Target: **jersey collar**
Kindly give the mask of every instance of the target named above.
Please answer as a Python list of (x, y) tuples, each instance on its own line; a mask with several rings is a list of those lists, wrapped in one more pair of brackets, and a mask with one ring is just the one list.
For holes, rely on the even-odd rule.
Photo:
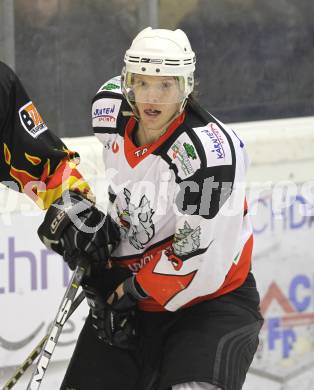
[(168, 139), (174, 132), (183, 122), (185, 118), (185, 112), (182, 112), (169, 126), (166, 132), (155, 142), (151, 144), (147, 144), (139, 146), (134, 145), (132, 138), (132, 133), (134, 129), (137, 122), (135, 118), (131, 117), (127, 123), (125, 131), (124, 140), (124, 150), (125, 156), (130, 166), (133, 168), (143, 160), (144, 158), (152, 153)]

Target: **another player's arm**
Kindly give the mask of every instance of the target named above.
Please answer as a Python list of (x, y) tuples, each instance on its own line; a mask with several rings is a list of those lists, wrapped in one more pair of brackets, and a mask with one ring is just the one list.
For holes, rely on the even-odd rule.
[(56, 199), (60, 197), (62, 192), (67, 189), (78, 191), (86, 195), (90, 192), (89, 186), (83, 179), (76, 167), (79, 161), (79, 157), (77, 153), (68, 150), (61, 140), (52, 133), (47, 127), (35, 106), (30, 99), (17, 76), (4, 64), (0, 63), (1, 70), (0, 89), (1, 106), (0, 111), (0, 140), (1, 144), (0, 159), (0, 180), (11, 188), (25, 193), (33, 199), (41, 209), (47, 209)]

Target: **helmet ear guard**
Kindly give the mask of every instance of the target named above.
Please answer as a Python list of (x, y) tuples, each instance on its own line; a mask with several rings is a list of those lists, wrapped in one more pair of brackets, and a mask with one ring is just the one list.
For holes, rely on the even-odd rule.
[(178, 77), (180, 89), (182, 93), (180, 112), (183, 111), (187, 97), (192, 92), (194, 87), (195, 53), (192, 51), (190, 43), (186, 35), (182, 30), (178, 29), (174, 31), (163, 29), (154, 29), (147, 27), (138, 34), (133, 41), (130, 48), (126, 51), (124, 59), (125, 65), (122, 71), (121, 80), (123, 94), (136, 114), (137, 114), (134, 98), (134, 93), (131, 97), (130, 82), (130, 77), (135, 74), (151, 76), (167, 76)]

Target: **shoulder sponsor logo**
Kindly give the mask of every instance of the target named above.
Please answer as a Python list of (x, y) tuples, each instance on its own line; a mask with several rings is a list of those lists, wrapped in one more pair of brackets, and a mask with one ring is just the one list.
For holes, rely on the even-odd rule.
[(116, 128), (117, 123), (117, 119), (120, 109), (121, 103), (121, 99), (113, 99), (101, 98), (94, 102), (92, 109), (92, 119), (93, 127), (109, 127)]
[(100, 88), (97, 93), (104, 91), (108, 91), (121, 94), (121, 80), (120, 75), (109, 80), (103, 84)]
[(193, 160), (197, 159), (196, 158), (196, 154), (195, 151), (194, 146), (190, 144), (185, 142), (183, 145), (185, 150), (186, 150), (188, 157), (192, 159)]
[(120, 86), (116, 84), (112, 83), (108, 83), (104, 85), (101, 90), (105, 90), (109, 91), (113, 90), (120, 89)]
[(32, 102), (31, 101), (29, 102), (19, 109), (19, 115), (20, 121), (25, 130), (33, 137), (35, 138), (48, 129), (41, 116)]
[(225, 165), (229, 165), (232, 163), (232, 159), (230, 147), (227, 139), (223, 132), (216, 123), (210, 122), (206, 127), (202, 127), (194, 129), (198, 135), (203, 145), (207, 159), (207, 165), (210, 166)]
[(179, 140), (178, 140), (171, 146), (172, 154), (172, 158), (176, 163), (178, 160), (181, 169), (185, 175), (186, 176), (190, 175), (194, 173), (194, 170), (192, 166), (188, 156), (183, 146)]
[(224, 159), (225, 157), (224, 144), (224, 140), (221, 135), (218, 126), (213, 123), (208, 124), (209, 129), (206, 128), (201, 130), (201, 132), (207, 135), (211, 141), (212, 143), (213, 149), (210, 151), (215, 154), (217, 159)]
[(185, 134), (180, 135), (170, 148), (167, 154), (171, 158), (173, 163), (177, 166), (178, 171), (178, 175), (183, 179), (188, 177), (192, 175), (199, 169), (201, 164), (200, 159), (193, 143), (188, 135), (184, 133)]

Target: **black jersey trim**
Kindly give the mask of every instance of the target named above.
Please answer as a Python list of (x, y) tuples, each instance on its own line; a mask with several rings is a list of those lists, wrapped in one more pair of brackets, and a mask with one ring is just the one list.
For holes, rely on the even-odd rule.
[(153, 250), (155, 248), (164, 244), (168, 241), (173, 239), (174, 235), (175, 234), (173, 234), (164, 239), (153, 244), (147, 248), (142, 252), (139, 254), (135, 254), (126, 256), (122, 256), (116, 257), (112, 256), (110, 259), (118, 262), (121, 261), (133, 259), (138, 258), (140, 258), (144, 256), (146, 252)]
[(176, 200), (176, 204), (180, 213), (188, 215), (199, 215), (206, 219), (211, 219), (215, 217), (225, 202), (231, 195), (233, 189), (234, 179), (234, 172), (231, 165), (223, 165), (199, 170), (192, 176), (179, 182), (180, 190), (177, 195)]
[(193, 98), (189, 98), (188, 101), (187, 105), (187, 109), (192, 112), (203, 121), (205, 127), (209, 122), (213, 121), (222, 131), (226, 137), (228, 141), (230, 147), (232, 158), (232, 165), (234, 168), (234, 175), (235, 177), (236, 167), (236, 156), (233, 142), (230, 136), (226, 130), (218, 121), (213, 115), (206, 110)]
[(192, 259), (192, 258), (202, 254), (206, 252), (211, 245), (213, 244), (214, 240), (211, 240), (211, 241), (207, 247), (198, 249), (186, 255), (181, 256), (175, 253), (175, 251), (174, 250), (174, 254), (180, 258), (183, 262), (187, 260)]

